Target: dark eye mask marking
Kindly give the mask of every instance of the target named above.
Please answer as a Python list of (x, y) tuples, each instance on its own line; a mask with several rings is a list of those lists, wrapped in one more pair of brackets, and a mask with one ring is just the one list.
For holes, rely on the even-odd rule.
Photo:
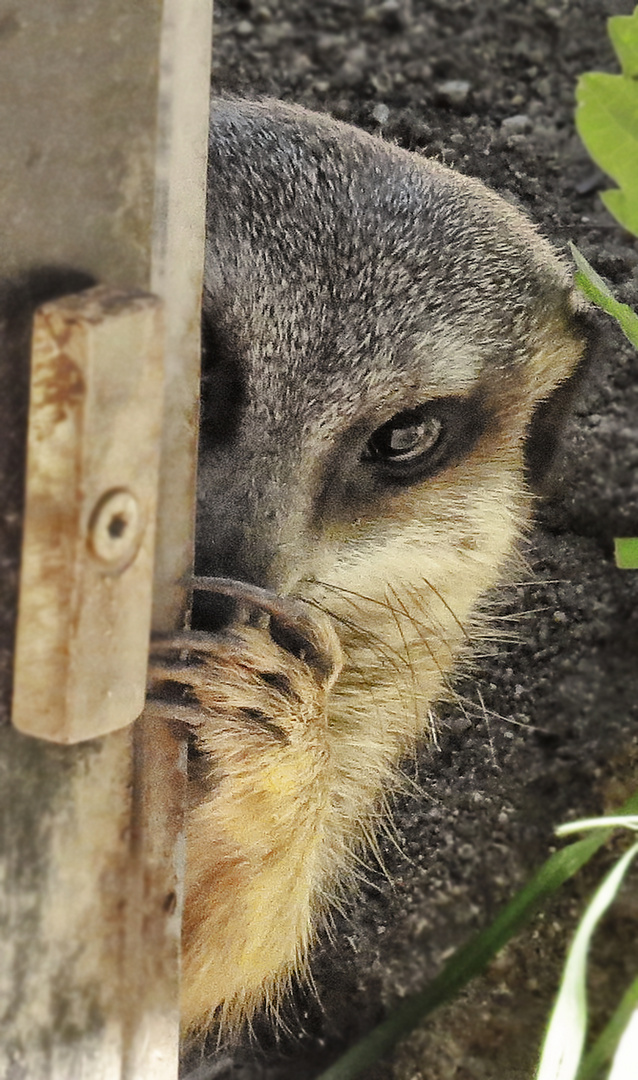
[(466, 398), (451, 397), (432, 400), (412, 409), (400, 412), (375, 431), (369, 438), (361, 456), (361, 465), (375, 471), (378, 476), (391, 482), (404, 483), (427, 478), (449, 465), (462, 459), (475, 445), (485, 430), (488, 422), (488, 415), (482, 400), (474, 395)]

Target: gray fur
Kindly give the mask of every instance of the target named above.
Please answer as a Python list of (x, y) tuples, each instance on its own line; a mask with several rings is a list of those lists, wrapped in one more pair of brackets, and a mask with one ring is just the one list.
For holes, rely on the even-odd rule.
[[(334, 465), (331, 449), (376, 428), (395, 413), (437, 395), (466, 391), (526, 360), (532, 331), (558, 310), (566, 310), (568, 290), (564, 268), (522, 215), (476, 182), (338, 122), (279, 102), (213, 101), (210, 153), (208, 227), (204, 307), (205, 327), (212, 327), (217, 347), (227, 358), (221, 404), (216, 412), (217, 382), (206, 394), (207, 364), (220, 362), (213, 354), (204, 364), (206, 414), (202, 443), (198, 547), (200, 572), (228, 574), (280, 588), (299, 577), (322, 530), (313, 509)], [(228, 380), (238, 380), (237, 392), (228, 394)]]
[(400, 786), (399, 764), (433, 728), (435, 704), (449, 694), (448, 674), (483, 627), (479, 605), (506, 572), (529, 516), (527, 477), (530, 442), (552, 443), (557, 395), (561, 407), (587, 342), (565, 268), (523, 215), (480, 184), (353, 129), (291, 105), (213, 101), (204, 310), (204, 355), (193, 634), (169, 643), (169, 671), (161, 663), (150, 673), (156, 697), (168, 691), (170, 716), (182, 705), (191, 726), (192, 810), (189, 817), (181, 1010), (186, 1031), (237, 1025), (265, 1003), (275, 1010), (293, 975), (307, 972), (309, 950), (332, 902), (356, 881), (356, 867), (385, 809), (388, 792)]

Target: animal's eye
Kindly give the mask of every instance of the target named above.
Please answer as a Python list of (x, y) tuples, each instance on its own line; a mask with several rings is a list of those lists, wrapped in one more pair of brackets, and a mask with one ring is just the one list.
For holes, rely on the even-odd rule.
[(377, 430), (371, 437), (368, 443), (369, 452), (372, 459), (390, 461), (397, 464), (410, 463), (432, 450), (439, 440), (442, 430), (442, 422), (437, 416), (421, 417), (418, 412), (404, 412), (396, 416)]
[(430, 401), (416, 408), (398, 413), (370, 436), (361, 457), (362, 463), (369, 463), (381, 478), (400, 483), (418, 480), (434, 474), (447, 465), (457, 461), (473, 447), (485, 428), (486, 416), (482, 403), (476, 397), (464, 398), (451, 397)]

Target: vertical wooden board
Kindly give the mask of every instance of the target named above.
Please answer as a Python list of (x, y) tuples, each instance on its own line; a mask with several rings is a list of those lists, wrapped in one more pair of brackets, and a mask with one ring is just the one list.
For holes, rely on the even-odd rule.
[(119, 1078), (124, 1036), (120, 1003), (121, 981), (120, 969), (125, 946), (127, 872), (132, 790), (131, 728), (100, 741), (73, 748), (56, 747), (15, 733), (11, 759), (2, 759), (2, 793), (20, 813), (4, 824), (3, 863), (8, 883), (2, 899), (3, 957), (0, 972), (1, 1075), (21, 1080), (62, 1080), (91, 1074), (105, 1080)]
[[(149, 720), (97, 741), (66, 749), (17, 735), (19, 752), (0, 766), (2, 789), (18, 806), (25, 801), (21, 786), (33, 765), (47, 765), (38, 793), (32, 790), (29, 810), (14, 824), (4, 864), (7, 885), (0, 908), (3, 926), (0, 975), (0, 1076), (18, 1080), (68, 1080), (77, 1076), (93, 1080), (175, 1080), (178, 1037), (178, 1003), (173, 986), (178, 957), (181, 903), (180, 866), (183, 856), (181, 803), (184, 792), (184, 748), (164, 722)], [(39, 949), (38, 965), (24, 945), (26, 931)], [(18, 886), (20, 903), (14, 903)]]
[(185, 854), (183, 811), (186, 795), (186, 746), (169, 722), (145, 714), (134, 727), (134, 796), (132, 838), (133, 866), (144, 866), (143, 874), (134, 873), (130, 888), (132, 917), (129, 921), (127, 950), (136, 963), (127, 965), (126, 985), (124, 989), (129, 1028), (124, 1059), (124, 1077), (128, 1080), (171, 1077), (179, 1051), (179, 1004), (175, 989), (175, 973), (179, 967), (180, 940)]
[[(184, 773), (183, 745), (144, 723), (77, 746), (61, 747), (21, 734), (9, 722), (21, 520), (30, 311), (40, 303), (91, 284), (81, 274), (115, 285), (157, 290), (166, 304), (172, 360), (166, 399), (169, 408), (176, 390), (178, 405), (163, 455), (190, 455), (163, 486), (163, 514), (171, 512), (174, 491), (181, 516), (176, 531), (160, 529), (171, 598), (168, 608), (176, 624), (186, 589), (171, 582), (172, 567), (186, 575), (192, 548), (192, 496), (194, 492), (200, 292), (202, 269), (211, 0), (89, 0), (83, 5), (26, 0), (2, 13), (0, 32), (0, 142), (12, 150), (0, 161), (0, 183), (5, 211), (0, 263), (0, 1076), (15, 1080), (174, 1080), (177, 1073), (177, 999), (180, 827)], [(138, 731), (144, 729), (156, 763), (139, 754)], [(174, 86), (186, 80), (193, 87), (176, 96)], [(184, 155), (177, 169), (173, 157), (176, 150)], [(181, 60), (175, 64), (177, 38)]]
[(201, 104), (209, 100), (212, 20), (212, 0), (165, 0), (162, 52), (162, 82), (159, 106), (159, 136), (155, 192), (156, 210), (151, 289), (165, 301), (165, 401), (155, 568), (153, 627), (157, 632), (168, 633), (178, 624), (188, 598), (188, 580), (192, 569), (199, 409), (201, 296), (204, 258), (206, 185), (209, 114)]
[(25, 0), (3, 7), (0, 40), (0, 141), (11, 152), (0, 155), (0, 186), (4, 208), (0, 275), (20, 273), (26, 268), (63, 264), (84, 270), (112, 286), (149, 288), (153, 221), (159, 60), (164, 4), (158, 0), (86, 0), (84, 4), (53, 3), (48, 0)]
[(64, 743), (93, 738), (131, 723), (143, 709), (151, 613), (152, 573), (163, 395), (161, 312), (157, 298), (111, 290), (103, 286), (42, 306), (34, 322), (27, 472), (27, 492), (21, 573), (21, 598), (16, 645), (13, 708), (13, 723), (26, 733)]

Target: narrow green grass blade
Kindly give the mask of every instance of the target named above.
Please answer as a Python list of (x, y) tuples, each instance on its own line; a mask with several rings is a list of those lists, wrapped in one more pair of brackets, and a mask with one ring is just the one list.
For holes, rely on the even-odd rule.
[(568, 953), (558, 994), (551, 1016), (544, 1042), (536, 1080), (576, 1080), (585, 1039), (587, 1024), (586, 973), (590, 942), (600, 920), (614, 901), (623, 879), (632, 861), (638, 853), (637, 842), (618, 860), (596, 891), (580, 921)]
[(610, 815), (605, 817), (588, 818), (562, 824), (555, 829), (556, 837), (563, 838), (578, 832), (584, 832), (599, 828), (608, 828), (612, 826), (616, 826), (638, 831), (638, 816), (626, 815), (620, 815), (614, 816)]
[(638, 975), (626, 991), (613, 1015), (584, 1059), (578, 1073), (578, 1080), (597, 1080), (603, 1069), (611, 1061), (621, 1037), (633, 1013), (638, 1007)]
[(627, 305), (616, 300), (611, 291), (578, 249), (570, 243), (570, 247), (577, 269), (575, 276), (575, 282), (587, 299), (616, 319), (625, 335), (634, 347), (638, 348), (638, 315)]
[[(505, 907), (490, 926), (457, 951), (436, 978), (422, 991), (405, 999), (389, 1017), (347, 1052), (332, 1066), (322, 1073), (318, 1080), (352, 1080), (390, 1051), (400, 1039), (410, 1032), (432, 1012), (454, 997), (471, 979), (480, 973), (498, 952), (525, 924), (541, 903), (577, 872), (602, 846), (612, 833), (612, 828), (599, 831), (552, 854), (530, 881)], [(613, 816), (638, 813), (638, 792)]]
[(608, 1080), (636, 1080), (636, 1068), (638, 1060), (638, 1009), (632, 1015), (626, 1028), (622, 1035), (614, 1057), (611, 1071)]
[(638, 569), (638, 538), (617, 538), (614, 540), (615, 554), (615, 559), (617, 567), (621, 569)]

